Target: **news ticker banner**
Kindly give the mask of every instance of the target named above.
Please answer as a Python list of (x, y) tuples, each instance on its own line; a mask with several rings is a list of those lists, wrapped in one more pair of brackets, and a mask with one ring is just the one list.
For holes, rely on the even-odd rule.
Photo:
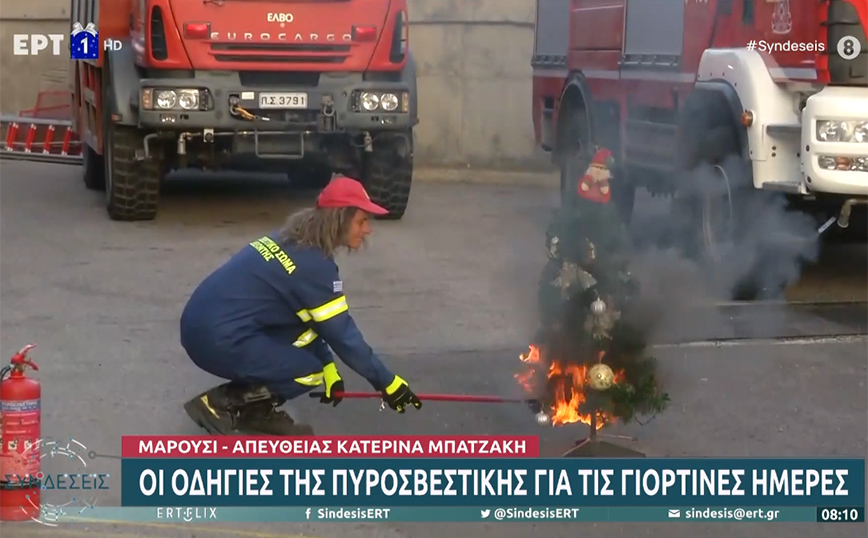
[(759, 508), (764, 506), (860, 508), (865, 506), (865, 459), (723, 458), (668, 459), (636, 458), (540, 458), (538, 437), (367, 437), (256, 438), (228, 437), (124, 437), (121, 481), (122, 507), (307, 507), (337, 506), (419, 508), (507, 506), (576, 508), (721, 507)]
[(80, 513), (61, 514), (56, 522), (118, 521), (133, 522), (189, 523), (250, 522), (262, 523), (285, 522), (299, 523), (320, 522), (338, 523), (343, 522), (432, 522), (564, 522), (650, 522), (781, 523), (790, 522), (855, 523), (864, 522), (864, 507), (841, 508), (837, 507), (670, 507), (604, 507), (580, 508), (513, 506), (454, 507), (400, 507), (392, 508), (345, 506), (317, 507), (103, 507), (96, 506)]

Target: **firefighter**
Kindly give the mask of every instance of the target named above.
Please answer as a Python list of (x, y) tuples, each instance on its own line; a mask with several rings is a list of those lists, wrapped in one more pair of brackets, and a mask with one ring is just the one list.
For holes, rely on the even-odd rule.
[(422, 404), (406, 381), (389, 370), (365, 340), (349, 312), (343, 285), (334, 257), (339, 249), (357, 250), (364, 245), (372, 215), (384, 215), (388, 211), (372, 202), (359, 181), (338, 175), (321, 191), (315, 206), (291, 215), (280, 230), (251, 242), (197, 286), (184, 309), (180, 322), (181, 343), (192, 361), (204, 371), (228, 381), (186, 402), (185, 410), (192, 419), (207, 430), (219, 434), (312, 435), (312, 427), (296, 423), (287, 413), (277, 410), (282, 404), (324, 384), (325, 395), (320, 402), (337, 406), (341, 400), (333, 395), (345, 387), (331, 351), (379, 391), (390, 408), (402, 414), (410, 404), (419, 410)]

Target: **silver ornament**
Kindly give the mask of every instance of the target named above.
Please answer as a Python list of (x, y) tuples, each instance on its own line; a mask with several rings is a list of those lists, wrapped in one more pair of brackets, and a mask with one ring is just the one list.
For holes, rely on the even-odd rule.
[(548, 255), (550, 259), (555, 259), (559, 258), (560, 253), (559, 244), (559, 239), (557, 236), (553, 236), (550, 240), (549, 244)]
[(590, 304), (591, 311), (594, 315), (599, 316), (603, 315), (607, 309), (607, 305), (601, 299), (597, 299)]
[(550, 422), (550, 417), (544, 412), (540, 412), (535, 415), (535, 418), (538, 425), (543, 426), (547, 426)]

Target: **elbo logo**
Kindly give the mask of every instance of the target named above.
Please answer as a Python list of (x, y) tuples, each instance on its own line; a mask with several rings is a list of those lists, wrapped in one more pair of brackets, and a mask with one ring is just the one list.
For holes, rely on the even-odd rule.
[(50, 53), (57, 56), (61, 55), (62, 44), (65, 39), (65, 34), (13, 34), (14, 46), (13, 51), (14, 55), (38, 55), (50, 47)]

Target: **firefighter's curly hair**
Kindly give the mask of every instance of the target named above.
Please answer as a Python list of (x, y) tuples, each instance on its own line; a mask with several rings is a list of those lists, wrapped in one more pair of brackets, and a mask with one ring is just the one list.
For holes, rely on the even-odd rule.
[(340, 248), (347, 248), (346, 239), (351, 223), (358, 209), (353, 207), (339, 208), (314, 208), (303, 209), (290, 215), (286, 220), (279, 233), (280, 241), (288, 244), (292, 244), (303, 247), (312, 247), (320, 249), (326, 257), (333, 258)]

